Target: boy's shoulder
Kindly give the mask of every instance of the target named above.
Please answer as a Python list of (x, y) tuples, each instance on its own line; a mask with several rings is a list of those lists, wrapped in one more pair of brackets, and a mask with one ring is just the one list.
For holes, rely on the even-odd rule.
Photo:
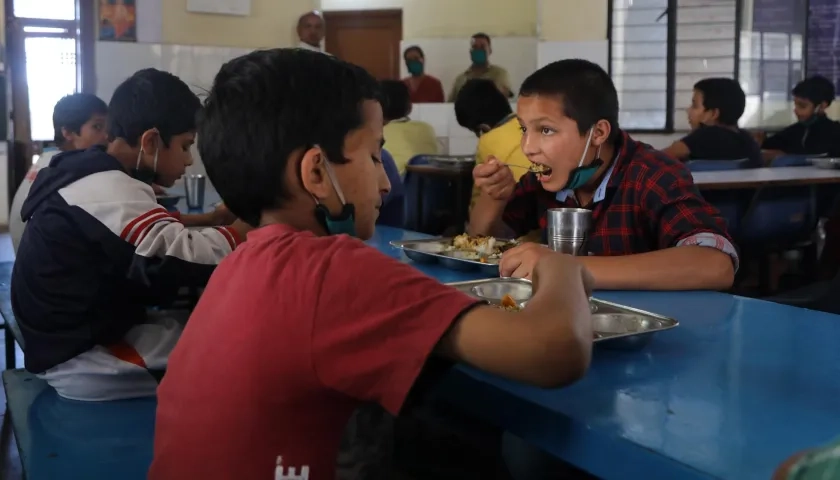
[(677, 176), (690, 175), (688, 169), (684, 163), (661, 151), (656, 149), (650, 145), (633, 139), (625, 133), (624, 142), (622, 146), (623, 163), (628, 170), (641, 174), (647, 175), (651, 174), (656, 175), (668, 174)]

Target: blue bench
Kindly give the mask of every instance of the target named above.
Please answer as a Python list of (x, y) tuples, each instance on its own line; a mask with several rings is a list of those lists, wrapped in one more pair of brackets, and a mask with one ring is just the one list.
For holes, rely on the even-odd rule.
[(106, 402), (80, 402), (62, 398), (44, 382), (25, 370), (4, 370), (2, 377), (7, 399), (7, 414), (11, 419), (23, 470), (28, 480), (43, 480), (60, 478), (64, 480), (145, 480), (152, 457), (156, 403), (156, 398), (137, 399)]

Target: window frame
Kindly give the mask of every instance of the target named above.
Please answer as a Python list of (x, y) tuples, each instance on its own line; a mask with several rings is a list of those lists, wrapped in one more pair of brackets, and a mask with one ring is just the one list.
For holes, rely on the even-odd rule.
[[(666, 48), (666, 109), (665, 124), (663, 128), (647, 129), (627, 129), (629, 133), (650, 134), (671, 134), (684, 131), (675, 129), (676, 91), (677, 74), (676, 69), (677, 60), (678, 0), (667, 0), (667, 5), (663, 13), (667, 21)], [(741, 46), (741, 33), (743, 25), (743, 17), (744, 7), (743, 0), (735, 0), (734, 44), (734, 51), (733, 58), (734, 62), (733, 71), (734, 78), (740, 80)], [(608, 0), (607, 15), (607, 72), (612, 78), (613, 70), (613, 20), (615, 4), (615, 0)], [(803, 40), (803, 72), (808, 71), (805, 56), (807, 50), (807, 20)], [(810, 2), (806, 1), (806, 10), (808, 7)]]

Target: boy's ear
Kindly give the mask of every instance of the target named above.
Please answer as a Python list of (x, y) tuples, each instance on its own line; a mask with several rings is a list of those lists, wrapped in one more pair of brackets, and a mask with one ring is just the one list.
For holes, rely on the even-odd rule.
[(303, 189), (320, 201), (329, 197), (332, 186), (326, 174), (324, 162), (327, 162), (326, 157), (319, 147), (313, 147), (304, 151), (303, 155), (300, 162), (300, 173)]
[(61, 131), (64, 142), (72, 142), (73, 138), (73, 132), (72, 132), (65, 127), (61, 127)]
[(145, 153), (153, 155), (158, 151), (158, 149), (163, 147), (158, 130), (154, 128), (147, 130), (140, 136), (139, 146)]
[(596, 146), (602, 145), (606, 142), (610, 135), (611, 131), (611, 127), (610, 122), (604, 119), (600, 119), (593, 127), (592, 144)]

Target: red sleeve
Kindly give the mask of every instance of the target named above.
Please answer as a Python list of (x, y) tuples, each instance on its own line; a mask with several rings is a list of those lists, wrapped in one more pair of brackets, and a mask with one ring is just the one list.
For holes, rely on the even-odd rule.
[(651, 230), (657, 234), (659, 249), (669, 248), (677, 245), (679, 241), (696, 234), (703, 233), (717, 234), (731, 242), (732, 240), (727, 231), (726, 223), (718, 210), (704, 199), (695, 185), (689, 170), (685, 165), (674, 161), (663, 163), (656, 171), (647, 169), (633, 178), (642, 178), (640, 196), (640, 202), (650, 222)]
[(356, 240), (347, 238), (336, 242), (322, 281), (312, 328), (312, 363), (318, 378), (325, 386), (360, 400), (377, 402), (393, 414), (398, 413), (430, 354), (440, 339), (458, 317), (477, 302), (459, 291), (441, 284), (411, 267), (386, 256)]

